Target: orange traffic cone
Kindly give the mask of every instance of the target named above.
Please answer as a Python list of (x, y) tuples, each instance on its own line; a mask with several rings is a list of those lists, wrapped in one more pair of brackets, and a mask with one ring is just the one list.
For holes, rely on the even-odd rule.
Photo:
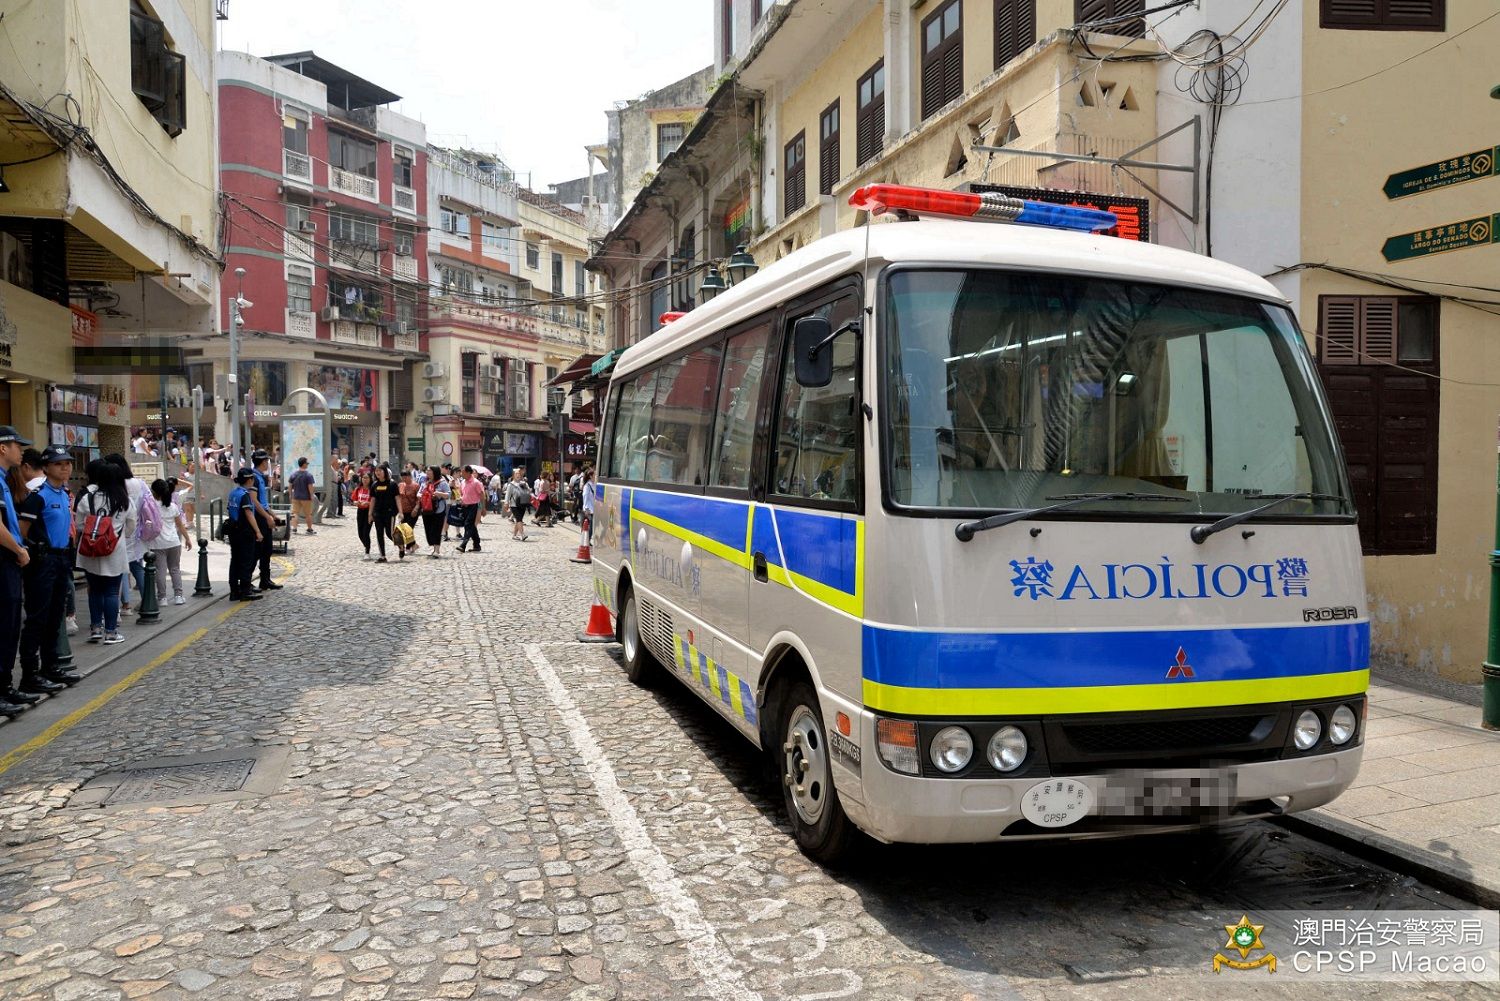
[(578, 642), (595, 643), (615, 642), (616, 638), (608, 607), (596, 595), (590, 609), (586, 630), (577, 634)]
[(590, 521), (586, 516), (582, 523), (580, 534), (580, 541), (576, 555), (570, 561), (577, 563), (591, 563), (591, 548), (589, 543), (590, 529)]

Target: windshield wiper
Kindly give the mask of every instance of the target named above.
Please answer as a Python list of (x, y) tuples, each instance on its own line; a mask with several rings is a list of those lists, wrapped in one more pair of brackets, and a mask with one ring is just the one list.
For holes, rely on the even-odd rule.
[(1056, 511), (1072, 508), (1089, 502), (1108, 500), (1155, 501), (1186, 503), (1190, 498), (1170, 495), (1128, 492), (1099, 492), (1051, 496), (1047, 498), (1057, 503), (990, 516), (979, 520), (960, 523), (955, 529), (955, 534), (959, 541), (966, 542), (971, 540), (976, 533)]
[(1265, 503), (1249, 510), (1227, 516), (1211, 524), (1195, 526), (1190, 531), (1190, 537), (1193, 542), (1201, 545), (1211, 536), (1236, 525), (1291, 500), (1333, 500), (1347, 503), (1346, 498), (1339, 495), (1313, 492), (1300, 492), (1274, 495), (1263, 495), (1272, 498)]

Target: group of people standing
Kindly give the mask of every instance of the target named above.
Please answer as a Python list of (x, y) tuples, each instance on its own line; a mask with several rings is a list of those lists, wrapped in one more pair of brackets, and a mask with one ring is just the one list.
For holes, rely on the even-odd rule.
[[(169, 580), (175, 604), (184, 604), (180, 566), (183, 547), (192, 545), (175, 481), (159, 479), (147, 486), (119, 453), (87, 463), (85, 488), (74, 497), (69, 485), (75, 463), (71, 452), (57, 444), (38, 451), (12, 427), (0, 425), (0, 716), (14, 717), (39, 700), (79, 682), (79, 675), (59, 666), (58, 635), (78, 631), (74, 610), (74, 570), (83, 570), (88, 592), (89, 642), (110, 645), (124, 642), (119, 620), (131, 610), (131, 583), (144, 598), (146, 553), (154, 552), (160, 569), (155, 582), (157, 599), (165, 602)], [(14, 673), (18, 656), (22, 678), (15, 684)]]
[[(272, 535), (281, 520), (269, 511), (271, 467), (270, 454), (256, 450), (251, 457), (252, 467), (238, 469), (233, 478), (235, 485), (229, 494), (223, 534), (230, 544), (229, 584), (231, 601), (259, 601), (265, 591), (282, 589), (271, 577)], [(258, 565), (260, 586), (255, 586), (253, 579)], [(299, 467), (305, 471), (307, 461), (303, 458)]]

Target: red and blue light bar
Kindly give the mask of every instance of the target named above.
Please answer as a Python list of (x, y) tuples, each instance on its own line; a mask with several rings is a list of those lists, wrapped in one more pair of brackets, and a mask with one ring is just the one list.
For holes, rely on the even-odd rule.
[(877, 216), (890, 212), (910, 214), (1009, 222), (1086, 232), (1114, 229), (1118, 224), (1117, 216), (1112, 212), (1090, 208), (1014, 198), (994, 192), (977, 193), (959, 192), (891, 184), (875, 184), (859, 188), (850, 198), (850, 205)]

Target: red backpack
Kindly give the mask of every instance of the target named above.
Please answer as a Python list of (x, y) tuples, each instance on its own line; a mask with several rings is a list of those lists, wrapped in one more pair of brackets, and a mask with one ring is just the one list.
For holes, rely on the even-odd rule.
[(89, 493), (88, 512), (78, 542), (78, 555), (87, 557), (100, 558), (109, 556), (114, 552), (119, 542), (119, 535), (110, 515), (97, 513), (94, 509), (94, 499), (97, 493)]
[(434, 489), (431, 482), (423, 486), (419, 495), (418, 502), (419, 510), (423, 513), (432, 513), (434, 506)]

